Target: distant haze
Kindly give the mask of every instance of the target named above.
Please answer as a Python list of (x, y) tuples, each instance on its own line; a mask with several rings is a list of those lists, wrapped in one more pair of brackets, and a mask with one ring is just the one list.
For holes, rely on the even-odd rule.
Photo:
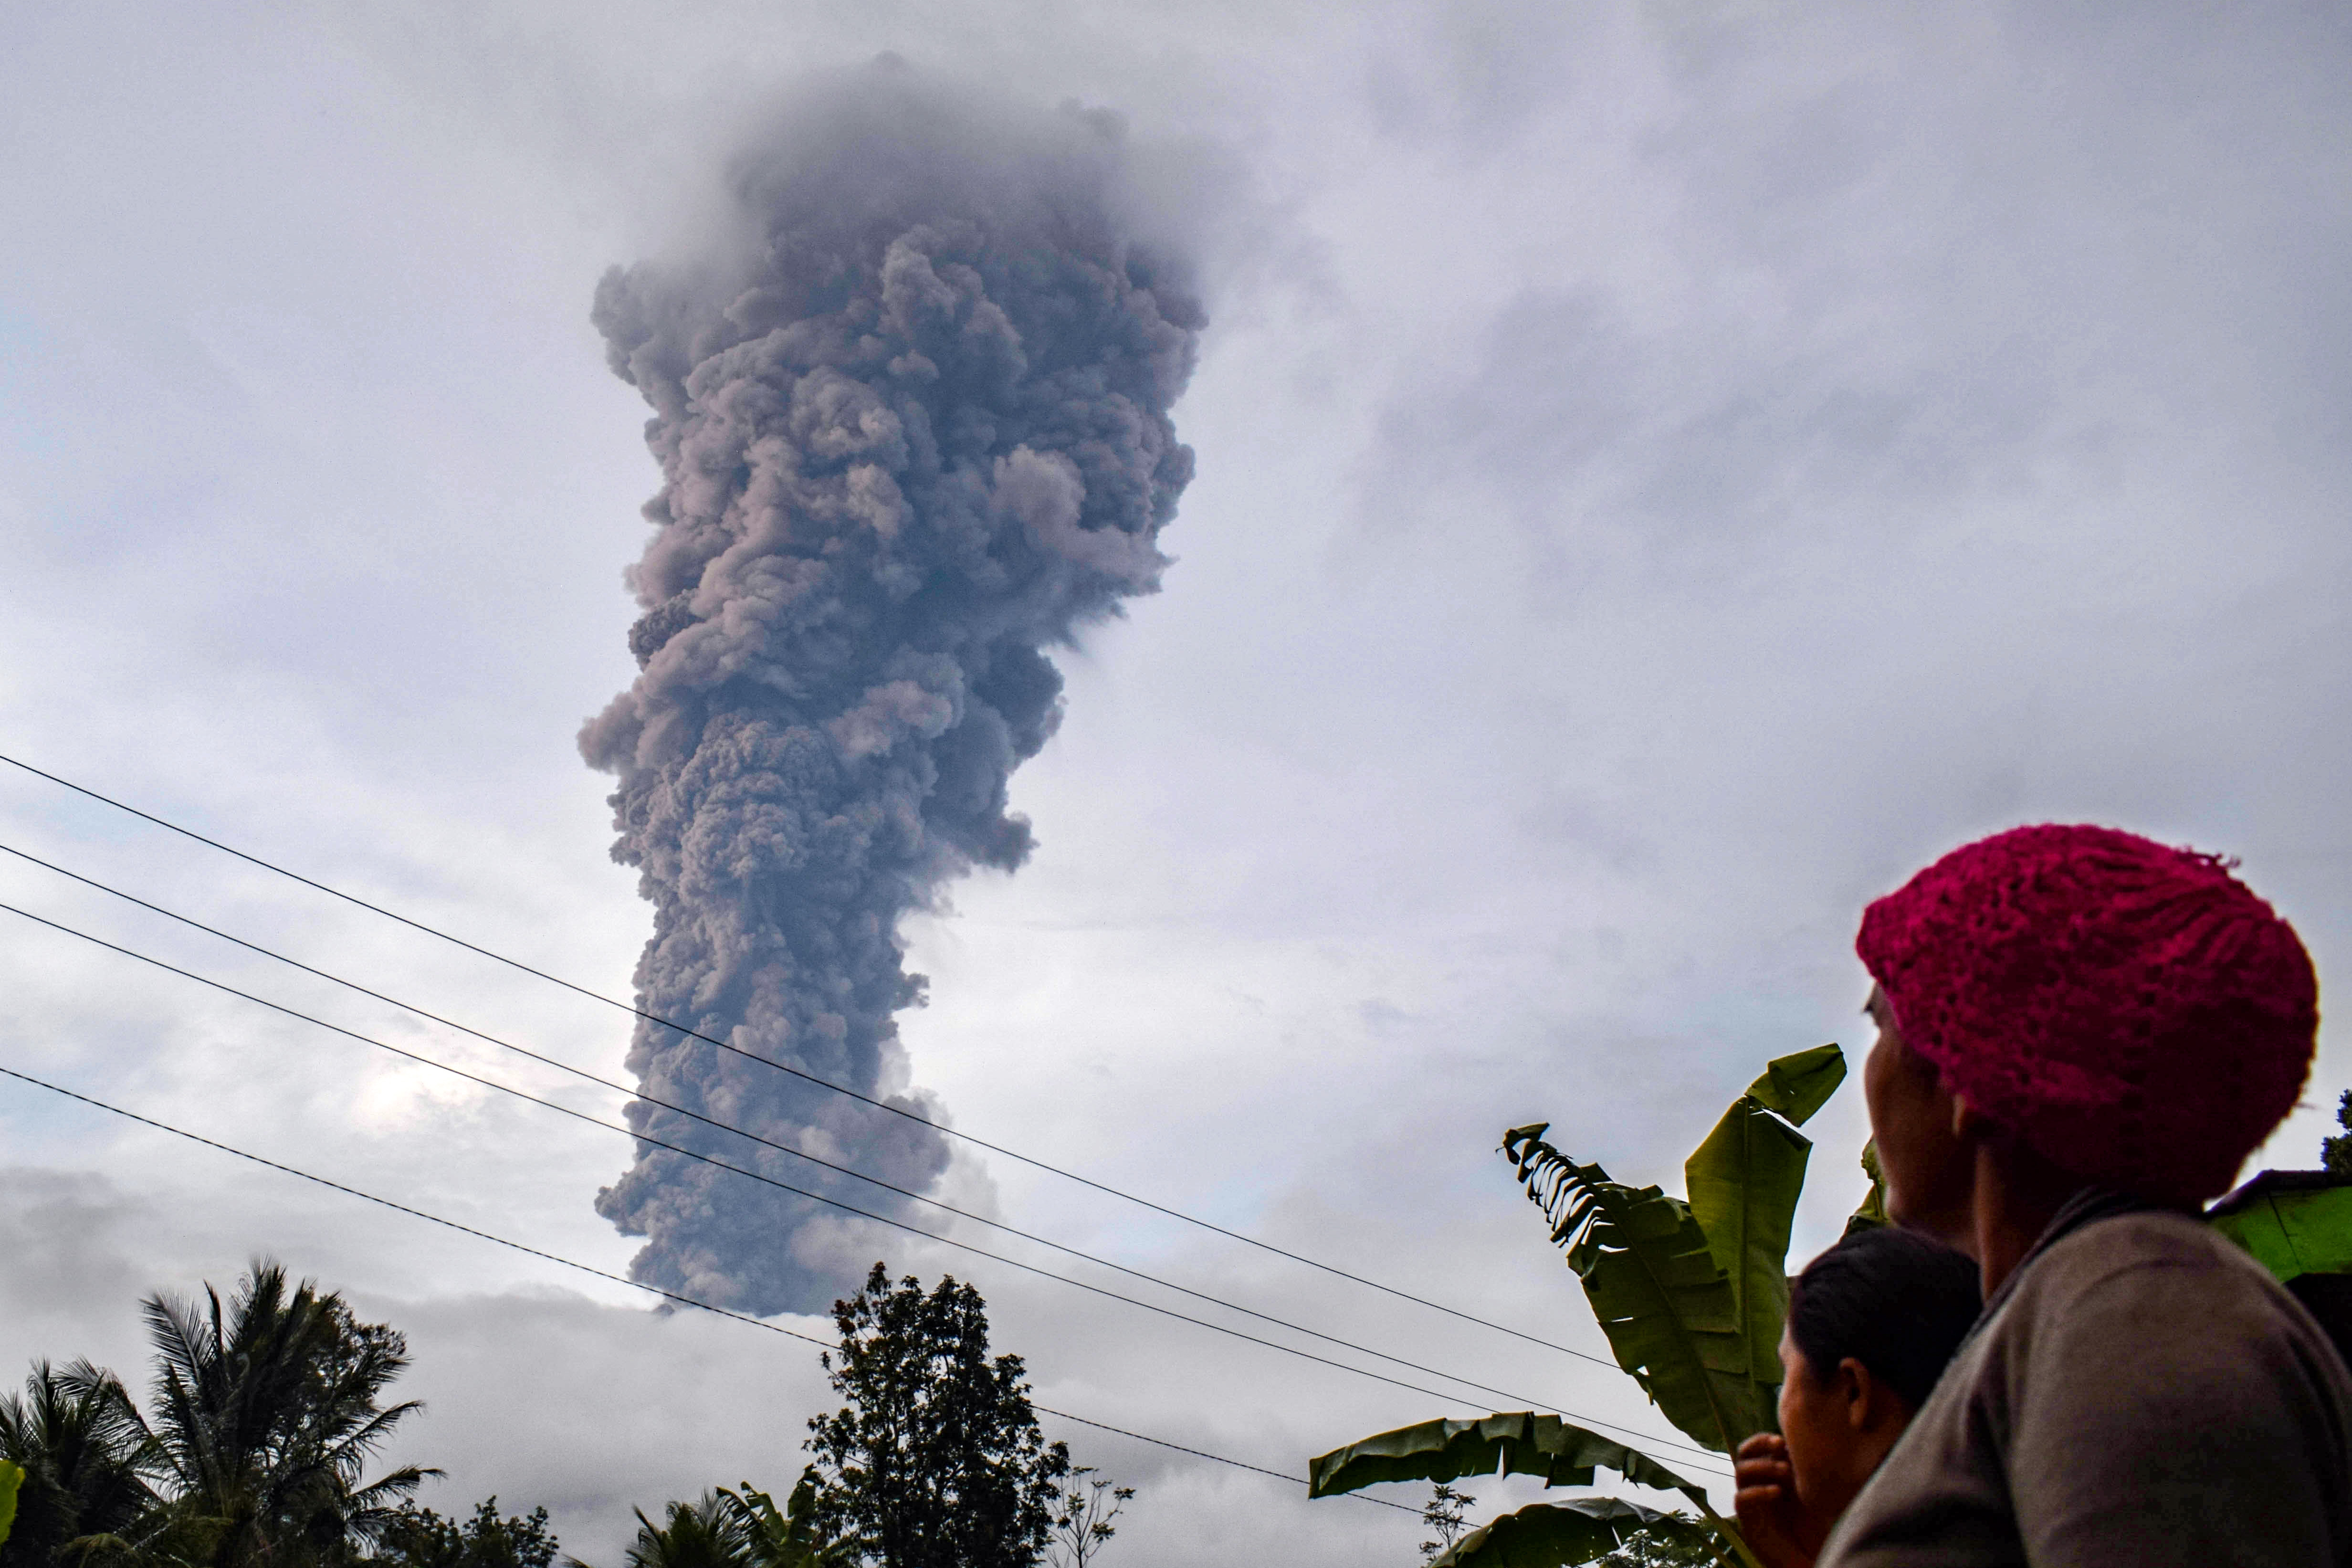
[[(581, 735), (587, 761), (617, 775), (615, 858), (637, 868), (656, 923), (635, 975), (645, 1010), (751, 1052), (916, 1110), (893, 1015), (923, 1000), (923, 977), (905, 971), (898, 921), (973, 865), (1017, 868), (1033, 846), (1029, 823), (1006, 808), (1009, 775), (1055, 731), (1064, 684), (1045, 650), (1157, 586), (1166, 560), (1155, 545), (1193, 468), (1167, 412), (1191, 375), (1202, 317), (1179, 261), (1125, 233), (1120, 130), (1111, 118), (989, 106), (884, 64), (825, 89), (741, 156), (729, 181), (747, 230), (693, 263), (615, 269), (600, 285), (593, 311), (613, 366), (654, 408), (646, 437), (665, 481), (644, 512), (657, 531), (629, 577), (645, 612), (629, 635), (643, 673)], [(642, 1143), (636, 1163), (598, 1198), (598, 1212), (646, 1242), (632, 1267), (646, 1282), (756, 1313), (820, 1310), (873, 1260), (859, 1221), (805, 1199)], [(948, 1163), (942, 1136), (656, 1024), (640, 1023), (628, 1060), (646, 1092), (912, 1190), (926, 1189)], [(637, 1130), (870, 1208), (904, 1200), (638, 1101)]]

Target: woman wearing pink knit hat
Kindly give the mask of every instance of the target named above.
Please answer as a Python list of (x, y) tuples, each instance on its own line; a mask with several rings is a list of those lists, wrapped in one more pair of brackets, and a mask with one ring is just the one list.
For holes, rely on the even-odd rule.
[(2035, 826), (1958, 849), (1867, 910), (1858, 942), (1881, 1035), (1864, 1069), (1865, 1091), (1892, 1215), (1978, 1260), (1987, 1303), (1972, 1336), (1822, 1547), (1821, 1568), (2231, 1564), (2352, 1568), (2352, 1377), (2319, 1329), (2260, 1266), (2196, 1216), (2296, 1101), (2316, 1043), (2316, 982), (2294, 931), (2217, 859), (2103, 827)]

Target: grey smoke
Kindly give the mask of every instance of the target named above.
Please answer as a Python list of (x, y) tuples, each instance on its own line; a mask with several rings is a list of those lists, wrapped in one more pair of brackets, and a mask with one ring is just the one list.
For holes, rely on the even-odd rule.
[[(613, 366), (654, 408), (646, 437), (665, 481), (644, 512), (658, 530), (628, 579), (645, 610), (629, 637), (643, 672), (581, 735), (587, 761), (617, 774), (615, 859), (638, 868), (656, 918), (635, 977), (643, 1008), (753, 1052), (917, 1110), (893, 1015), (923, 1000), (923, 977), (905, 972), (898, 925), (972, 866), (1016, 868), (1033, 847), (1028, 822), (1007, 809), (1008, 778), (1058, 726), (1063, 682), (1046, 651), (1156, 586), (1166, 560), (1155, 543), (1193, 468), (1168, 416), (1192, 368), (1202, 314), (1177, 256), (1138, 238), (1120, 126), (1103, 114), (1016, 112), (883, 66), (827, 89), (765, 135), (730, 174), (739, 232), (692, 264), (614, 268), (599, 285), (593, 314)], [(854, 1286), (876, 1243), (835, 1211), (641, 1143), (635, 1164), (597, 1199), (598, 1212), (646, 1242), (632, 1265), (637, 1279), (743, 1310), (813, 1311)], [(942, 1136), (654, 1025), (639, 1025), (628, 1059), (645, 1091), (918, 1191), (948, 1163)], [(888, 1213), (886, 1194), (639, 1101), (629, 1108), (636, 1130)]]

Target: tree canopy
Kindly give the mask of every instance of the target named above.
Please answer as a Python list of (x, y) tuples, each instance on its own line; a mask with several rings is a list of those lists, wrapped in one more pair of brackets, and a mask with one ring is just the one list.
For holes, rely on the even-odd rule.
[(477, 1505), (471, 1518), (461, 1521), (414, 1504), (403, 1505), (382, 1530), (377, 1540), (377, 1556), (412, 1568), (552, 1568), (559, 1550), (545, 1507), (536, 1508), (527, 1516), (500, 1516), (495, 1495)]
[(409, 1466), (364, 1480), (368, 1463), (416, 1403), (384, 1404), (384, 1390), (409, 1363), (404, 1338), (387, 1326), (359, 1321), (340, 1295), (289, 1281), (281, 1265), (257, 1260), (227, 1303), (208, 1285), (200, 1302), (152, 1294), (141, 1304), (154, 1357), (148, 1408), (143, 1413), (114, 1374), (80, 1361), (61, 1369), (37, 1363), (22, 1394), (0, 1401), (0, 1456), (21, 1465), (27, 1476), (26, 1524), (0, 1547), (0, 1568), (313, 1568), (350, 1563), (376, 1544), (429, 1470)]
[[(194, 1299), (155, 1292), (140, 1303), (152, 1355), (143, 1403), (111, 1372), (87, 1362), (36, 1362), (20, 1393), (0, 1395), (0, 1568), (556, 1568), (560, 1550), (544, 1507), (509, 1517), (492, 1496), (465, 1516), (442, 1516), (413, 1496), (436, 1470), (410, 1464), (372, 1474), (394, 1431), (422, 1406), (390, 1394), (410, 1360), (405, 1338), (389, 1325), (361, 1321), (341, 1296), (260, 1258), (226, 1298), (207, 1283)], [(894, 1286), (878, 1263), (858, 1295), (834, 1306), (843, 1344), (824, 1362), (844, 1408), (809, 1422), (813, 1454), (783, 1507), (748, 1482), (666, 1505), (658, 1523), (640, 1509), (626, 1568), (1034, 1568), (1044, 1559), (1087, 1568), (1118, 1532), (1114, 1523), (1135, 1491), (1072, 1464), (1066, 1445), (1045, 1441), (1030, 1402), (1022, 1358), (991, 1353), (985, 1302), (972, 1288), (948, 1278), (929, 1292), (911, 1276)]]
[(149, 1437), (134, 1404), (115, 1375), (81, 1360), (59, 1369), (45, 1360), (35, 1363), (21, 1394), (0, 1398), (0, 1455), (23, 1468), (13, 1528), (0, 1549), (0, 1568), (46, 1568), (65, 1543), (83, 1536), (127, 1532), (159, 1500), (149, 1481), (153, 1468)]
[(847, 1401), (842, 1410), (813, 1419), (807, 1447), (818, 1458), (817, 1516), (825, 1527), (885, 1568), (1032, 1568), (1051, 1541), (1071, 1464), (1066, 1444), (1045, 1442), (1029, 1400), (1023, 1360), (1010, 1353), (990, 1357), (985, 1302), (975, 1289), (947, 1276), (928, 1294), (911, 1275), (894, 1286), (878, 1262), (856, 1297), (835, 1302), (834, 1315), (843, 1348), (824, 1357), (834, 1390)]

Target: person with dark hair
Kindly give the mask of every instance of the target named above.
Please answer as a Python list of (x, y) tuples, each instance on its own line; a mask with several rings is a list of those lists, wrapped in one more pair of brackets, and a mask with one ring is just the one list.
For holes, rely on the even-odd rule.
[(2352, 1376), (2317, 1324), (2259, 1263), (2202, 1221), (2199, 1212), (2296, 1102), (2316, 1046), (2317, 987), (2312, 962), (2292, 928), (2216, 858), (2105, 827), (2047, 826), (2015, 829), (1958, 849), (1866, 910), (1858, 941), (1879, 1034), (1863, 1076), (1890, 1215), (1971, 1256), (1987, 1296), (1982, 1318), (1913, 1420), (1829, 1534), (1820, 1568), (2352, 1568)]
[(1742, 1445), (1737, 1456), (1738, 1514), (1748, 1544), (1768, 1568), (1803, 1568), (1813, 1562), (1831, 1529), (1908, 1426), (1979, 1313), (1978, 1267), (1966, 1256), (1922, 1236), (1891, 1227), (1855, 1232), (1817, 1258), (1794, 1280), (1780, 1353), (1783, 1365), (1779, 1434), (1757, 1434)]

